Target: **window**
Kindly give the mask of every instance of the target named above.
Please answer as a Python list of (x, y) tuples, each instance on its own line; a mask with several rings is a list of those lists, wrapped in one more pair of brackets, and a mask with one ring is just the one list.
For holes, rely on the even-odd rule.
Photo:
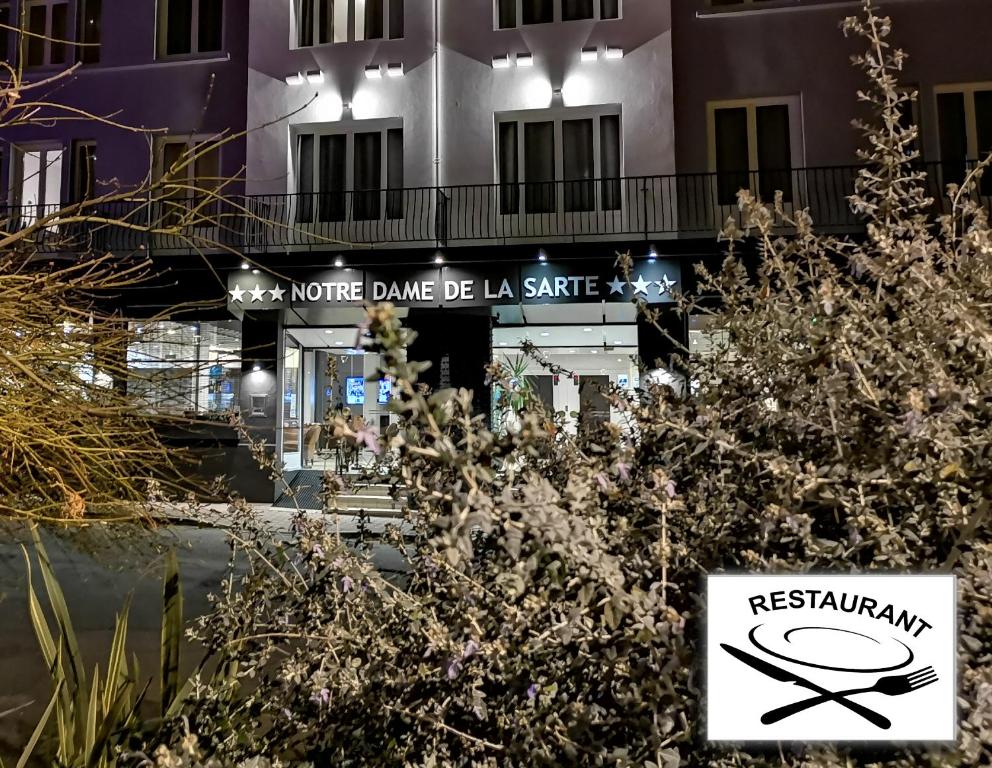
[(102, 0), (81, 0), (78, 7), (77, 30), (77, 40), (80, 44), (77, 48), (77, 60), (84, 64), (98, 63), (100, 59), (101, 25), (102, 19)]
[(314, 217), (321, 222), (341, 222), (347, 219), (349, 211), (353, 220), (379, 220), (384, 214), (387, 219), (403, 218), (403, 132), (401, 127), (388, 126), (374, 130), (356, 130), (349, 132), (300, 133), (297, 137), (297, 163), (296, 176), (299, 199), (297, 218), (301, 223), (313, 223)]
[(755, 189), (764, 200), (772, 200), (776, 191), (780, 189), (786, 202), (791, 202), (792, 197), (790, 119), (789, 105), (780, 103), (750, 103), (738, 105), (711, 108), (711, 150), (713, 169), (716, 173), (717, 194), (719, 205), (735, 204), (738, 191), (742, 189)]
[(0, 59), (10, 62), (10, 40), (11, 10), (9, 5), (4, 4), (0, 4)]
[(31, 148), (15, 147), (12, 156), (11, 183), (10, 198), (14, 206), (21, 206), (21, 226), (26, 226), (61, 205), (63, 147)]
[(196, 54), (222, 50), (223, 30), (223, 0), (159, 0), (158, 11), (158, 56), (163, 57)]
[(150, 410), (174, 414), (191, 413), (224, 416), (237, 409), (241, 369), (241, 322), (234, 320), (197, 323), (184, 323), (164, 321), (146, 325), (130, 323), (133, 340), (127, 348), (128, 393), (142, 401)]
[(759, 5), (768, 0), (710, 0), (709, 4), (714, 7), (735, 6), (746, 6)]
[(404, 36), (404, 0), (295, 0), (293, 7), (295, 11), (295, 39), (297, 48), (332, 43), (346, 42), (350, 40), (399, 39)]
[(620, 18), (620, 0), (496, 0), (495, 11), (495, 28), (500, 29), (514, 28), (520, 25), (551, 23), (558, 19), (565, 21), (600, 19), (606, 20)]
[(96, 144), (91, 141), (75, 141), (72, 147), (72, 160), (70, 174), (71, 202), (79, 202), (92, 199), (96, 196), (95, 162), (96, 158)]
[[(944, 184), (964, 182), (969, 162), (984, 159), (992, 150), (992, 84), (962, 86), (951, 89), (938, 88), (937, 97), (938, 125), (941, 166)], [(980, 187), (982, 195), (992, 195), (992, 174), (986, 173), (982, 180)]]
[(31, 0), (25, 6), (25, 18), (26, 34), (22, 35), (23, 55), (27, 67), (54, 66), (66, 63), (67, 55), (66, 47), (68, 11), (68, 3), (64, 1), (56, 2), (49, 0)]
[[(554, 115), (539, 112), (520, 119), (499, 118), (496, 134), (497, 169), (500, 183), (500, 209), (503, 214), (519, 213), (520, 186), (523, 187), (524, 209), (527, 214), (556, 212), (560, 202), (566, 212), (579, 212), (599, 210), (618, 210), (621, 204), (620, 183), (620, 165), (621, 151), (620, 116), (616, 113), (596, 114), (584, 109), (558, 111)], [(562, 200), (558, 200), (559, 189), (563, 191)]]
[[(204, 138), (187, 137), (163, 140), (161, 147), (161, 175), (171, 173), (171, 183), (175, 185), (162, 199), (161, 223), (165, 226), (174, 226), (182, 222), (199, 226), (212, 226), (215, 222), (209, 218), (218, 210), (215, 202), (209, 202), (212, 193), (220, 187), (220, 148), (216, 146), (206, 151), (212, 140)], [(196, 222), (187, 220), (195, 209)]]

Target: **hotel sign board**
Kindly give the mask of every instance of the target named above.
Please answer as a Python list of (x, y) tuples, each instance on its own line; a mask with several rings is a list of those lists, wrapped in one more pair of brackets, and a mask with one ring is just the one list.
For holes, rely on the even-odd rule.
[(439, 266), (429, 268), (405, 266), (359, 269), (334, 269), (319, 271), (292, 280), (264, 273), (254, 274), (249, 271), (231, 272), (228, 277), (228, 306), (232, 309), (334, 308), (384, 302), (411, 308), (472, 307), (512, 304), (526, 305), (644, 301), (650, 304), (673, 303), (673, 293), (681, 290), (681, 271), (677, 261), (659, 259), (652, 263), (637, 263), (628, 281), (610, 261), (582, 261), (500, 265), (492, 264)]

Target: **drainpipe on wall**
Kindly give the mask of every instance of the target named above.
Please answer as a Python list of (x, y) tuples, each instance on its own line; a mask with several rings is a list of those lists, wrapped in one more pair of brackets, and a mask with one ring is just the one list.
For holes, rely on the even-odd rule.
[(439, 58), (440, 54), (439, 35), (439, 0), (434, 0), (433, 8), (434, 22), (434, 46), (433, 50), (434, 60), (434, 81), (433, 85), (434, 111), (434, 160), (435, 188), (440, 188), (440, 155), (439, 132)]

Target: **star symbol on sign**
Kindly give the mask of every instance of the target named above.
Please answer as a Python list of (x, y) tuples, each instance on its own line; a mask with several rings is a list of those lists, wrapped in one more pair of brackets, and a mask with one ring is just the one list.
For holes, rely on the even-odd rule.
[(631, 284), (634, 290), (634, 294), (642, 293), (647, 295), (650, 283), (644, 280), (643, 275), (638, 275), (638, 279)]
[(241, 289), (239, 285), (235, 285), (235, 289), (229, 291), (233, 301), (236, 302), (243, 302), (244, 298), (245, 290)]
[(279, 302), (283, 301), (286, 290), (277, 285), (275, 289), (269, 289), (268, 293), (271, 295), (271, 300), (274, 302)]
[(620, 277), (615, 277), (614, 280), (607, 283), (611, 290), (609, 295), (618, 294), (623, 295), (625, 283), (618, 278)]
[(261, 288), (257, 283), (255, 288), (249, 292), (252, 302), (260, 302), (264, 301), (264, 295), (266, 292), (266, 290)]
[(672, 289), (676, 286), (677, 282), (672, 280), (664, 273), (663, 279), (655, 282), (659, 289), (659, 295), (663, 295), (666, 293), (670, 294)]

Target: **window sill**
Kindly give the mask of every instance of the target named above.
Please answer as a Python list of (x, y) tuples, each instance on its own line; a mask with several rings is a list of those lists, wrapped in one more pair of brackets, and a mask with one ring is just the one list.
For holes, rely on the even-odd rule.
[[(561, 20), (555, 21), (520, 24), (515, 26), (502, 28), (494, 26), (493, 31), (500, 32), (519, 31), (533, 27), (546, 26), (554, 24), (573, 24), (583, 22), (604, 23), (608, 23), (621, 21), (624, 17), (616, 17), (612, 18), (597, 18)], [(700, 12), (704, 14), (709, 12)]]
[(788, 12), (795, 12), (821, 10), (827, 8), (859, 7), (863, 4), (861, 0), (769, 0), (765, 2), (728, 6), (712, 7), (696, 12), (696, 18), (705, 19), (747, 16), (755, 16)]
[(160, 65), (179, 65), (212, 62), (230, 61), (230, 53), (222, 51), (210, 51), (212, 52), (185, 54), (169, 55), (157, 55), (155, 59), (155, 64)]
[(99, 74), (185, 66), (190, 66), (199, 64), (224, 63), (232, 61), (229, 53), (220, 53), (218, 54), (160, 58), (145, 63), (117, 65), (104, 63), (98, 63), (83, 65), (77, 69), (76, 74)]
[(320, 43), (304, 46), (291, 46), (290, 51), (310, 51), (320, 49), (328, 49), (366, 43), (375, 43), (379, 44), (404, 41), (405, 37), (397, 38), (374, 38), (359, 40), (338, 41), (325, 43)]

